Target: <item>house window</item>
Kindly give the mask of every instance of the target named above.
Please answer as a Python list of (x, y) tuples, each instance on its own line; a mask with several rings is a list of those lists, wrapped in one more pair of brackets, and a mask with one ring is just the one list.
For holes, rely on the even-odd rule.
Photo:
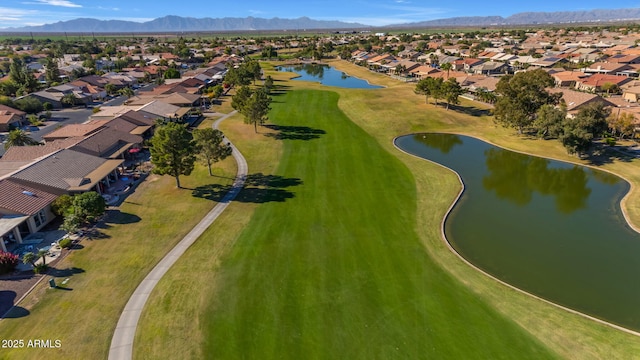
[(36, 227), (40, 227), (42, 225), (46, 222), (46, 215), (45, 210), (42, 210), (33, 216)]

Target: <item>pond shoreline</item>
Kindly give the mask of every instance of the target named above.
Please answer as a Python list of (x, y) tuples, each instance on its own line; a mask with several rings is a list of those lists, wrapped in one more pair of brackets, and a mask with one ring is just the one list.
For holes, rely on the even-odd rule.
[[(440, 231), (442, 239), (449, 250), (459, 258), (463, 262), (476, 271), (497, 282), (511, 289), (571, 313), (632, 335), (640, 337), (640, 332), (625, 327), (593, 316), (546, 299), (504, 281), (482, 269), (468, 260), (455, 248), (446, 235), (445, 226), (446, 222), (454, 209), (461, 199), (466, 189), (465, 184), (460, 174), (456, 171), (444, 165), (434, 161), (408, 152), (403, 149), (397, 144), (397, 140), (403, 137), (417, 135), (426, 133), (417, 132), (419, 133), (409, 133), (394, 137), (393, 141), (393, 146), (402, 153), (421, 160), (427, 161), (450, 171), (456, 175), (460, 184), (460, 190), (446, 211), (440, 223)], [(578, 165), (599, 170), (603, 170), (595, 167), (575, 163), (564, 160), (543, 157), (533, 154), (504, 148), (491, 142), (472, 135), (464, 135), (484, 142), (498, 148), (530, 156), (557, 161), (573, 165)], [(627, 199), (632, 191), (633, 185), (629, 180), (610, 171), (604, 170), (608, 173), (618, 176), (629, 184), (630, 188), (623, 200)], [(639, 233), (638, 228), (633, 225), (629, 220), (623, 206), (620, 206), (625, 219), (630, 228)], [(443, 132), (431, 134), (442, 134), (461, 135), (456, 133), (449, 133)]]

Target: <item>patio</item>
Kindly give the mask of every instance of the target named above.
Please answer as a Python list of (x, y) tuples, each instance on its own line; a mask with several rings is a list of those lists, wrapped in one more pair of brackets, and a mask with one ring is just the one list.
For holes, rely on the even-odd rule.
[[(61, 230), (53, 230), (49, 231), (39, 232), (31, 234), (24, 239), (22, 244), (13, 244), (8, 247), (8, 251), (19, 256), (21, 258), (15, 270), (20, 272), (33, 270), (32, 264), (25, 264), (22, 262), (22, 258), (25, 253), (31, 252), (37, 255), (40, 250), (46, 250), (48, 254), (44, 257), (47, 264), (48, 264), (55, 260), (60, 256), (62, 249), (58, 246), (58, 242), (66, 236), (65, 232)], [(37, 264), (43, 261), (39, 258), (36, 264)]]

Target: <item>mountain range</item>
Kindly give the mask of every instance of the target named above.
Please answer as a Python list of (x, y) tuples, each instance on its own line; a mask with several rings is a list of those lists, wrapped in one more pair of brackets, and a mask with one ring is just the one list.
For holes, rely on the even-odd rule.
[(640, 19), (640, 8), (631, 8), (629, 9), (600, 9), (585, 11), (536, 12), (525, 12), (517, 13), (507, 17), (495, 16), (485, 16), (457, 17), (391, 25), (388, 27), (426, 27), (449, 26), (479, 26), (502, 25), (525, 25), (548, 24), (584, 23), (603, 22), (631, 21)]
[[(7, 32), (126, 32), (169, 32), (192, 31), (231, 31), (254, 30), (294, 30), (317, 29), (344, 29), (373, 28), (373, 26), (357, 23), (317, 20), (306, 17), (294, 19), (275, 18), (269, 19), (252, 17), (240, 18), (199, 18), (172, 16), (166, 16), (146, 22), (138, 22), (115, 20), (101, 20), (86, 18), (82, 18), (37, 26), (3, 29)], [(522, 12), (507, 17), (495, 16), (482, 16), (458, 17), (389, 25), (384, 28), (407, 28), (430, 27), (463, 26), (520, 25), (609, 22), (618, 21), (631, 21), (640, 19), (640, 7), (629, 9), (599, 9), (587, 11), (533, 12)]]
[(320, 29), (347, 29), (368, 27), (367, 25), (337, 21), (328, 21), (316, 20), (305, 17), (293, 19), (274, 18), (268, 19), (252, 17), (240, 18), (200, 18), (173, 16), (166, 16), (145, 22), (138, 22), (115, 20), (100, 20), (88, 18), (81, 18), (37, 26), (5, 29), (2, 31), (17, 32), (103, 32), (107, 33), (130, 32), (169, 32), (192, 31), (224, 31), (247, 30), (287, 30)]

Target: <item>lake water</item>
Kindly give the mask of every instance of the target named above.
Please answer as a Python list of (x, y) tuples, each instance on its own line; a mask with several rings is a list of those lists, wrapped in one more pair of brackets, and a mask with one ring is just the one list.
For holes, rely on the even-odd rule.
[(294, 72), (300, 76), (293, 80), (299, 80), (319, 82), (324, 85), (346, 88), (352, 88), (373, 89), (382, 88), (382, 86), (372, 85), (366, 81), (358, 78), (352, 77), (343, 72), (339, 71), (332, 67), (326, 65), (312, 64), (301, 64), (303, 65), (283, 66), (276, 67), (280, 71)]
[(443, 165), (457, 172), (465, 184), (465, 192), (445, 223), (445, 233), (453, 247), (465, 258), (483, 270), (512, 285), (559, 304), (634, 330), (640, 330), (640, 235), (627, 225), (620, 208), (620, 201), (629, 189), (629, 184), (621, 178), (608, 173), (576, 165), (521, 154), (502, 149), (470, 137), (447, 134), (416, 134), (397, 138), (396, 144), (407, 152)]

